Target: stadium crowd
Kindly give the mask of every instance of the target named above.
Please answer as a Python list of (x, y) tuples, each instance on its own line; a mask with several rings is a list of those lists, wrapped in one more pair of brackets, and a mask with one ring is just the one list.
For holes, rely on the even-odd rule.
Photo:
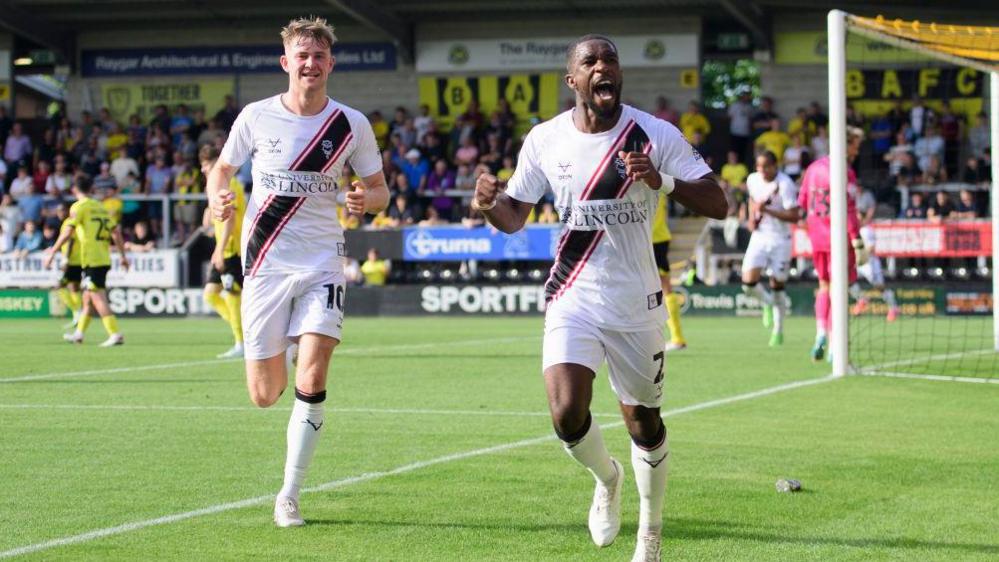
[[(63, 109), (55, 112), (33, 136), (0, 105), (0, 193), (0, 252), (29, 252), (51, 246), (65, 217), (73, 174), (86, 173), (94, 179), (95, 192), (120, 219), (131, 248), (153, 248), (163, 233), (163, 203), (158, 200), (122, 200), (119, 195), (201, 194), (204, 190), (204, 180), (195, 157), (202, 144), (222, 145), (240, 109), (231, 95), (226, 97), (223, 108), (211, 117), (182, 105), (157, 107), (148, 123), (133, 114), (126, 123), (117, 122), (105, 107), (95, 115), (85, 110), (73, 121)], [(415, 113), (398, 106), (389, 121), (377, 110), (369, 116), (380, 147), (392, 200), (389, 210), (372, 217), (340, 216), (346, 228), (382, 229), (409, 225), (430, 226), (458, 223), (473, 227), (484, 223), (469, 206), (476, 177), (486, 170), (505, 182), (512, 176), (522, 135), (516, 134), (518, 118), (504, 99), (488, 116), (473, 101), (445, 133), (424, 104)], [(860, 179), (878, 203), (879, 216), (939, 220), (967, 219), (986, 215), (991, 156), (987, 115), (979, 113), (971, 126), (944, 101), (937, 112), (916, 97), (907, 109), (899, 102), (885, 114), (867, 118), (850, 108), (847, 122), (869, 132), (861, 157), (855, 163)], [(797, 180), (810, 161), (828, 154), (828, 119), (817, 101), (787, 117), (778, 113), (773, 99), (764, 96), (756, 105), (746, 93), (731, 103), (721, 118), (708, 119), (697, 102), (690, 102), (683, 114), (675, 110), (667, 99), (660, 96), (652, 113), (677, 126), (720, 175), (730, 198), (730, 214), (745, 218), (747, 193), (745, 179), (752, 170), (754, 153), (766, 150), (775, 153), (783, 172)], [(172, 201), (171, 244), (178, 244), (201, 226), (203, 201)], [(555, 223), (559, 220), (549, 199), (533, 212), (530, 222)], [(237, 176), (248, 188), (252, 185), (251, 169), (246, 165)], [(724, 139), (710, 139), (727, 119), (728, 131)], [(341, 178), (345, 186), (355, 179), (348, 167)]]

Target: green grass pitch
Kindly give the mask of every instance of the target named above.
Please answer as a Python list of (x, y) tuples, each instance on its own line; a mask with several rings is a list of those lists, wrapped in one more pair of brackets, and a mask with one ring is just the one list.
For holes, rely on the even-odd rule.
[[(307, 483), (323, 489), (302, 495), (307, 527), (277, 530), (271, 523), (271, 495), (280, 488), (290, 391), (271, 410), (255, 410), (248, 401), (240, 363), (212, 360), (229, 345), (227, 327), (218, 320), (145, 320), (121, 319), (127, 346), (97, 349), (105, 334), (95, 322), (83, 347), (61, 343), (59, 320), (0, 321), (0, 557), (21, 560), (628, 560), (634, 547), (638, 501), (630, 468), (625, 486), (622, 533), (611, 547), (599, 550), (591, 543), (585, 526), (593, 480), (563, 452), (552, 436), (540, 374), (541, 319), (347, 318), (344, 343), (334, 356), (330, 377), (327, 425)], [(664, 534), (664, 560), (996, 560), (999, 556), (999, 385), (854, 377), (723, 400), (790, 383), (823, 379), (829, 366), (807, 360), (813, 326), (807, 318), (791, 318), (783, 348), (766, 348), (767, 334), (756, 319), (686, 318), (690, 349), (668, 356), (665, 405), (672, 452)], [(603, 425), (611, 452), (628, 465), (628, 441), (604, 373), (599, 374), (592, 411)], [(778, 494), (773, 483), (782, 476), (801, 479), (804, 489), (798, 494)]]

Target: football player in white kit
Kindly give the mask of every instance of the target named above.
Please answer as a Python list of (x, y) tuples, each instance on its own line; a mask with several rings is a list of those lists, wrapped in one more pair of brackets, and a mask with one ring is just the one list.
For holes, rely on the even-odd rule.
[[(797, 222), (800, 216), (797, 200), (797, 186), (791, 178), (778, 170), (776, 156), (770, 150), (756, 156), (756, 171), (748, 176), (746, 181), (749, 193), (749, 211), (748, 226), (753, 232), (742, 265), (742, 287), (745, 294), (759, 298), (763, 304), (763, 324), (772, 330), (769, 346), (780, 346), (783, 342), (783, 322), (788, 309), (785, 287), (788, 275), (792, 250), (791, 243), (791, 225)], [(763, 271), (768, 271), (770, 290), (766, 290), (759, 282)]]
[[(857, 212), (861, 223), (860, 234), (865, 248), (869, 255), (867, 262), (857, 267), (857, 273), (871, 284), (875, 290), (881, 292), (884, 301), (888, 309), (886, 316), (887, 322), (893, 322), (897, 319), (899, 311), (893, 290), (886, 287), (880, 258), (876, 255), (875, 234), (872, 224), (875, 215), (877, 203), (872, 193), (865, 188), (857, 199)], [(861, 315), (867, 310), (869, 303), (857, 285), (851, 287), (851, 292), (856, 301), (851, 310), (852, 315)]]
[[(343, 275), (344, 237), (337, 215), (338, 198), (344, 201), (351, 214), (376, 213), (387, 207), (388, 192), (373, 131), (364, 114), (328, 98), (326, 84), (335, 62), (331, 49), (336, 39), (326, 20), (314, 17), (293, 20), (281, 32), (285, 53), (279, 61), (290, 79), (287, 92), (247, 105), (237, 117), (219, 159), (208, 178), (207, 190), (214, 217), (231, 225), (233, 194), (228, 188), (231, 177), (246, 160), (252, 158), (253, 188), (241, 232), (244, 275), (242, 309), (247, 385), (252, 402), (263, 408), (275, 403), (288, 385), (287, 349), (297, 343), (299, 358), (295, 375), (295, 401), (287, 429), (287, 452), (283, 485), (276, 498), (274, 519), (279, 528), (305, 524), (299, 510), (299, 493), (323, 426), (327, 371), (333, 350), (341, 338), (345, 284)], [(345, 195), (338, 180), (347, 161), (361, 180)]]
[(668, 448), (666, 430), (660, 416), (665, 355), (665, 309), (651, 238), (651, 224), (660, 194), (669, 195), (693, 211), (719, 219), (727, 214), (727, 202), (709, 167), (673, 125), (620, 103), (622, 76), (616, 46), (605, 37), (588, 34), (569, 46), (566, 83), (575, 93), (576, 107), (534, 127), (525, 139), (514, 174), (503, 194), (495, 177), (485, 173), (478, 178), (473, 203), (497, 229), (510, 233), (521, 229), (536, 202), (551, 188), (564, 226), (553, 267), (545, 285), (547, 305), (543, 351), (543, 372), (554, 428), (568, 454), (591, 472), (597, 483), (589, 515), (589, 531), (597, 546), (610, 545), (620, 529), (620, 501), (624, 476), (622, 465), (610, 456), (589, 411), (595, 374), (604, 359), (608, 362), (611, 386), (616, 394), (632, 441), (631, 458), (640, 498), (638, 537), (634, 560), (660, 560), (662, 515), (666, 484)]

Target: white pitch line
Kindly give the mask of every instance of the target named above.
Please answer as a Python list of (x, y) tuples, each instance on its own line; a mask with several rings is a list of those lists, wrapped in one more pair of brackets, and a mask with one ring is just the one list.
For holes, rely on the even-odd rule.
[[(0, 558), (8, 558), (37, 552), (57, 547), (86, 542), (151, 527), (268, 503), (274, 499), (275, 495), (264, 495), (238, 501), (219, 504), (195, 510), (124, 524), (28, 545), (0, 552)], [(456, 453), (400, 466), (386, 471), (371, 472), (328, 482), (304, 489), (303, 492), (323, 492), (410, 472), (436, 465), (519, 448), (555, 440), (555, 435), (549, 434), (544, 436), (521, 440), (491, 447)], [(783, 384), (751, 392), (665, 411), (662, 416), (673, 416), (766, 396), (789, 390), (836, 380), (834, 376)], [(622, 426), (623, 422), (618, 421), (600, 426), (608, 429)]]
[(962, 357), (968, 355), (981, 355), (989, 353), (995, 353), (995, 351), (990, 349), (975, 350), (925, 356), (908, 359), (889, 362), (861, 368), (858, 374), (868, 374), (883, 369), (905, 366), (926, 362), (936, 361)]
[[(134, 405), (112, 404), (81, 405), (67, 404), (0, 404), (0, 409), (50, 409), (92, 411), (188, 411), (199, 412), (220, 411), (289, 412), (292, 408), (269, 408), (265, 409), (249, 406), (191, 406), (169, 405)], [(331, 407), (326, 409), (326, 413), (389, 414), (422, 415), (436, 415), (534, 417), (550, 417), (550, 412), (539, 412), (496, 410), (469, 410), (423, 409)], [(591, 413), (595, 417), (606, 417), (619, 418), (621, 414), (609, 413)]]
[(974, 377), (954, 376), (923, 374), (904, 373), (898, 372), (875, 371), (859, 373), (863, 376), (900, 378), (939, 381), (969, 383), (992, 384), (999, 384), (999, 379), (994, 379)]
[[(16, 377), (0, 378), (0, 384), (57, 378), (68, 378), (95, 375), (124, 373), (199, 366), (237, 362), (241, 359), (213, 359), (193, 361), (92, 370), (28, 375)], [(459, 340), (443, 342), (431, 342), (419, 344), (404, 344), (393, 346), (385, 346), (354, 348), (348, 348), (334, 352), (334, 356), (364, 354), (368, 355), (388, 352), (438, 348), (444, 346), (479, 345), (492, 345), (500, 343), (535, 340), (538, 336), (527, 336), (523, 337), (514, 337), (490, 339)]]

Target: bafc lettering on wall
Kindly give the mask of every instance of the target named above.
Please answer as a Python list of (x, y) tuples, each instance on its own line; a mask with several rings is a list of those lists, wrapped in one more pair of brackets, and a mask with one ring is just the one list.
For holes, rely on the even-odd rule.
[(421, 77), (419, 81), (420, 103), (427, 105), (444, 132), (450, 130), (457, 118), (466, 111), (470, 102), (476, 100), (482, 113), (487, 116), (496, 109), (500, 100), (504, 99), (510, 104), (512, 112), (516, 115), (515, 133), (519, 135), (529, 130), (531, 118), (549, 119), (558, 113), (558, 102), (561, 85), (560, 76), (556, 73), (540, 73), (536, 74), (514, 74), (494, 76), (455, 76)]

